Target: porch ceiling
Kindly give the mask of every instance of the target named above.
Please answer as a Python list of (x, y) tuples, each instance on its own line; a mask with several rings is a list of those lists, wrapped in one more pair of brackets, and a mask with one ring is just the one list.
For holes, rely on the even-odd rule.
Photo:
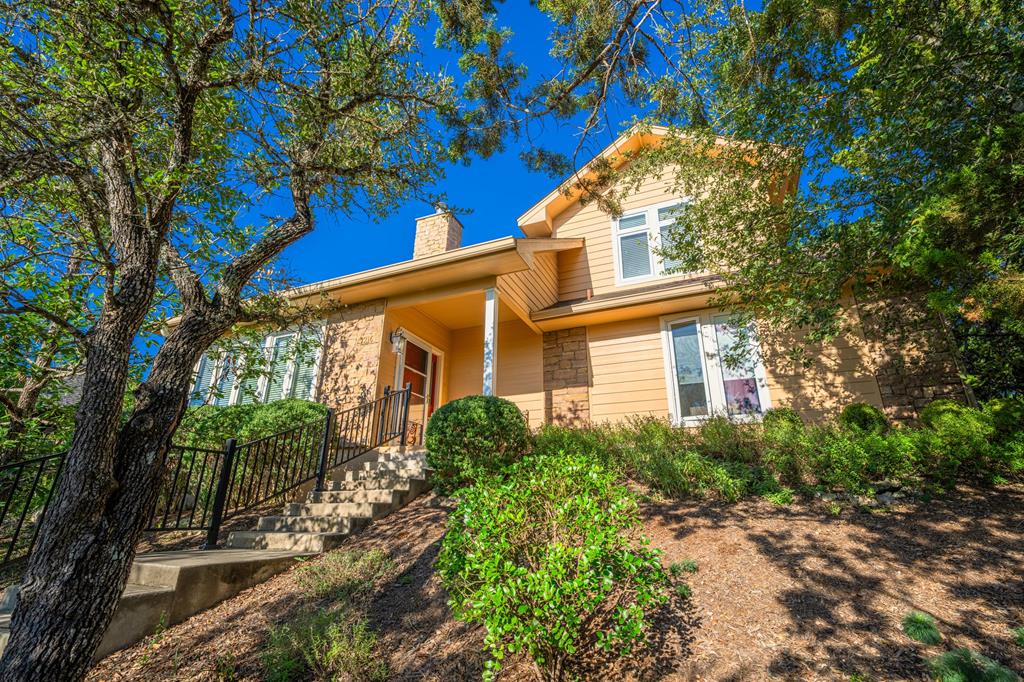
[[(483, 326), (484, 322), (484, 295), (482, 291), (478, 291), (451, 297), (423, 302), (410, 306), (447, 328), (452, 330)], [(519, 319), (515, 312), (499, 300), (499, 323)]]

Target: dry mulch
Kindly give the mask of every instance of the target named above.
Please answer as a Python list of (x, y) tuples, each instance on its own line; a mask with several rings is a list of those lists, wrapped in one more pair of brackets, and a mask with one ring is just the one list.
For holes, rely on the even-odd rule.
[[(900, 632), (900, 620), (912, 609), (927, 611), (937, 619), (947, 647), (968, 646), (1024, 674), (1024, 650), (1013, 644), (1009, 628), (1024, 625), (1024, 487), (1005, 487), (998, 490), (961, 490), (948, 498), (875, 513), (848, 510), (831, 517), (823, 505), (803, 502), (783, 508), (758, 499), (729, 504), (670, 501), (644, 505), (646, 534), (664, 551), (666, 563), (694, 558), (700, 570), (686, 579), (694, 589), (691, 600), (675, 600), (656, 614), (650, 648), (630, 660), (588, 660), (580, 678), (627, 680), (847, 680), (855, 673), (874, 680), (927, 680), (923, 659), (943, 650), (914, 643)], [(432, 570), (448, 510), (435, 496), (425, 496), (354, 538), (341, 549), (382, 547), (391, 553), (399, 567), (375, 595), (368, 618), (379, 635), (378, 649), (396, 680), (478, 680), (483, 663), (481, 630), (452, 620), (444, 592)], [(92, 680), (213, 680), (229, 666), (240, 680), (263, 679), (260, 654), (269, 627), (313, 606), (289, 571), (143, 643), (108, 657), (93, 670)], [(520, 661), (500, 677), (506, 682), (532, 679), (528, 666)]]

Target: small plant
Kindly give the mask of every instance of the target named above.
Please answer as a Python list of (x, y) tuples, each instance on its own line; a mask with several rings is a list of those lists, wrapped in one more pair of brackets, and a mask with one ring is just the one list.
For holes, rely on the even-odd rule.
[(905, 634), (910, 638), (918, 642), (929, 645), (939, 644), (943, 638), (936, 626), (936, 621), (931, 615), (918, 611), (912, 611), (904, 617), (902, 624), (902, 628)]
[(335, 599), (345, 599), (369, 590), (375, 581), (394, 567), (394, 562), (387, 553), (379, 549), (366, 551), (357, 550), (336, 552), (331, 552), (298, 567), (295, 571), (295, 579), (304, 592), (315, 598), (331, 597)]
[(933, 678), (940, 682), (1019, 682), (1019, 677), (1012, 671), (993, 660), (966, 648), (959, 648), (942, 654), (933, 658), (928, 661), (928, 666)]
[(511, 401), (493, 396), (469, 396), (446, 403), (432, 415), (426, 433), (427, 460), (433, 470), (432, 479), (438, 492), (450, 493), (459, 488), (501, 471), (524, 455), (530, 444), (529, 428), (519, 408)]
[(831, 516), (839, 516), (842, 512), (842, 505), (835, 501), (828, 502), (826, 507), (828, 512)]
[(763, 493), (761, 497), (777, 505), (784, 506), (792, 504), (795, 498), (793, 489), (783, 487), (778, 490), (770, 492)]
[(665, 600), (668, 580), (661, 566), (659, 554), (636, 534), (640, 525), (636, 498), (616, 481), (617, 476), (586, 455), (572, 454), (534, 455), (513, 466), (506, 477), (487, 479), (461, 491), (457, 509), (451, 515), (436, 566), (451, 599), (450, 603), (457, 619), (483, 625), (488, 633), (484, 642), (491, 655), (484, 677), (494, 678), (507, 654), (523, 651), (533, 660), (543, 680), (561, 680), (575, 657), (595, 647), (625, 655), (644, 637), (647, 612)]
[(675, 585), (675, 591), (678, 596), (683, 599), (689, 599), (692, 595), (692, 590), (689, 584), (682, 582)]
[(1024, 627), (1012, 628), (1011, 632), (1013, 633), (1016, 644), (1024, 649)]
[(373, 653), (376, 637), (364, 619), (351, 613), (322, 610), (305, 616), (291, 623), (275, 627), (271, 631), (263, 658), (267, 681), (272, 682), (287, 682), (312, 676), (318, 679), (335, 679), (342, 678), (372, 682), (387, 679), (388, 671), (386, 664)]
[(803, 427), (803, 421), (794, 409), (786, 407), (777, 407), (766, 410), (762, 417), (762, 426), (767, 430), (789, 427)]
[(890, 426), (884, 413), (876, 406), (866, 403), (850, 403), (840, 412), (838, 420), (844, 427), (856, 430), (866, 434), (880, 435), (889, 430)]
[(679, 577), (685, 573), (695, 573), (699, 569), (697, 564), (694, 560), (688, 559), (681, 561), (672, 563), (669, 567), (670, 574), (674, 577)]
[(214, 662), (214, 672), (216, 679), (222, 682), (234, 682), (237, 678), (236, 660), (234, 654), (229, 653), (216, 656)]

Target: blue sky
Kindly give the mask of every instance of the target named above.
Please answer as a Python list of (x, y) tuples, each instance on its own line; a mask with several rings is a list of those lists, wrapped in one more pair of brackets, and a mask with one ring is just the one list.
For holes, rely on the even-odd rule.
[[(306, 283), (343, 275), (408, 259), (412, 256), (415, 218), (433, 212), (431, 207), (419, 202), (411, 202), (377, 223), (356, 215), (354, 219), (324, 211), (318, 211), (315, 231), (287, 249), (281, 259), (290, 279), (297, 283)], [(463, 246), (509, 235), (520, 235), (515, 219), (552, 189), (558, 181), (542, 173), (529, 172), (519, 158), (520, 146), (513, 139), (504, 152), (487, 159), (474, 159), (471, 166), (450, 166), (445, 180), (436, 187), (448, 195), (450, 205), (472, 210), (471, 214), (459, 217), (464, 225)], [(523, 0), (514, 0), (501, 6), (501, 22), (515, 33), (510, 47), (529, 68), (531, 81), (553, 73), (554, 63), (548, 56), (547, 31), (542, 14)], [(571, 153), (578, 143), (577, 128), (571, 125), (556, 126), (550, 121), (531, 130), (534, 140), (555, 151)], [(622, 126), (634, 113), (630, 108), (614, 110), (608, 127), (589, 138), (579, 161), (586, 160), (613, 140)], [(458, 69), (452, 61), (447, 70), (454, 72)]]

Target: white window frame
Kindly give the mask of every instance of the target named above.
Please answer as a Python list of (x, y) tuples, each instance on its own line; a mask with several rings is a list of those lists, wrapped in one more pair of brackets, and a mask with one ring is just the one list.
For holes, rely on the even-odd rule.
[[(755, 331), (750, 338), (754, 346), (753, 362), (754, 376), (762, 412), (755, 414), (728, 415), (720, 351), (714, 321), (729, 315), (719, 310), (711, 310), (694, 313), (667, 315), (660, 318), (666, 388), (671, 422), (677, 425), (696, 426), (713, 417), (723, 416), (738, 422), (759, 421), (764, 412), (772, 407), (760, 344)], [(698, 346), (702, 361), (703, 379), (709, 407), (707, 415), (682, 417), (677, 383), (676, 360), (671, 335), (671, 328), (676, 325), (695, 321), (698, 326)]]
[[(656, 280), (669, 276), (692, 274), (683, 272), (666, 272), (664, 259), (660, 252), (663, 248), (661, 236), (661, 225), (658, 219), (658, 210), (690, 203), (689, 198), (678, 198), (667, 201), (624, 212), (620, 217), (611, 219), (612, 244), (616, 285), (628, 285)], [(648, 247), (648, 256), (651, 267), (651, 274), (628, 277), (623, 277), (620, 237), (645, 232), (647, 233)], [(645, 214), (645, 226), (620, 230), (618, 226), (621, 219), (642, 214)]]

